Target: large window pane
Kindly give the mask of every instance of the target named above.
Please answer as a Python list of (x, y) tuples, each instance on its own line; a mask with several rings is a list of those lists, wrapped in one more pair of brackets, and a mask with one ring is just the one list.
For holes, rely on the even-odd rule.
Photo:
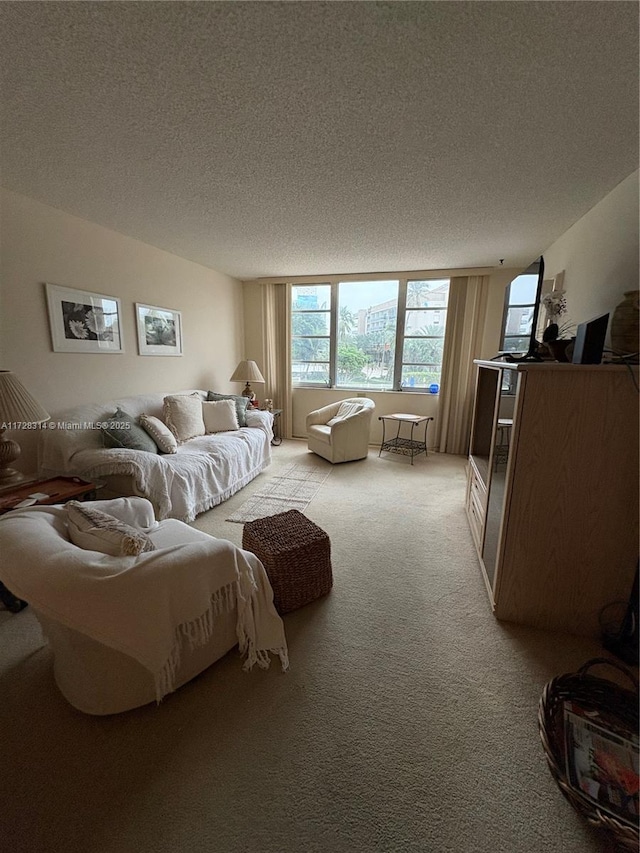
[(398, 304), (398, 280), (381, 281), (341, 282), (338, 287), (337, 346), (337, 385), (346, 388), (381, 390), (392, 389)]
[(450, 283), (448, 279), (440, 280), (415, 280), (407, 282), (407, 301), (400, 382), (401, 387), (407, 389), (424, 389), (435, 383), (439, 384), (440, 380)]
[(295, 385), (324, 385), (353, 390), (387, 390), (404, 388), (424, 391), (439, 381), (447, 319), (449, 279), (404, 281), (400, 277), (394, 279), (339, 282), (303, 285), (297, 284), (291, 287), (292, 379)]
[(522, 274), (515, 278), (507, 288), (505, 294), (505, 308), (504, 325), (502, 331), (501, 350), (511, 352), (527, 352), (529, 345), (529, 337), (531, 333), (536, 296), (537, 292), (538, 276), (533, 274)]
[(292, 286), (292, 305), (291, 320), (292, 342), (292, 383), (297, 384), (330, 384), (330, 358), (331, 344), (330, 340), (331, 320), (331, 285), (315, 285)]

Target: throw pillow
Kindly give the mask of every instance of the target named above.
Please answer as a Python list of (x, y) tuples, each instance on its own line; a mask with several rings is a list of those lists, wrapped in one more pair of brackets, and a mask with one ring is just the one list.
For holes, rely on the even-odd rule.
[(235, 402), (239, 427), (243, 427), (247, 426), (246, 416), (246, 412), (250, 402), (248, 398), (240, 395), (227, 395), (209, 391), (207, 397), (207, 401), (216, 401), (232, 399)]
[(177, 453), (178, 444), (175, 436), (171, 431), (159, 418), (152, 416), (142, 414), (139, 419), (140, 424), (143, 428), (153, 439), (156, 443), (160, 452), (167, 454)]
[(179, 444), (183, 443), (191, 438), (205, 434), (205, 429), (202, 411), (202, 401), (199, 395), (197, 393), (190, 395), (171, 395), (164, 398), (163, 405), (164, 421), (176, 438)]
[(331, 426), (338, 422), (343, 420), (357, 413), (363, 409), (363, 405), (355, 403), (342, 402), (335, 416), (327, 422), (327, 425)]
[(202, 403), (203, 416), (205, 424), (206, 433), (212, 433), (235, 430), (239, 429), (236, 406), (234, 400), (221, 400), (219, 401), (207, 401)]
[(113, 416), (108, 420), (101, 423), (101, 428), (104, 446), (112, 448), (120, 448), (143, 451), (158, 454), (158, 446), (154, 440), (136, 421), (131, 415), (118, 408)]
[(155, 550), (155, 546), (147, 534), (121, 521), (109, 514), (76, 501), (70, 501), (65, 505), (70, 540), (79, 547), (88, 550), (96, 551), (112, 556), (136, 556), (144, 552)]

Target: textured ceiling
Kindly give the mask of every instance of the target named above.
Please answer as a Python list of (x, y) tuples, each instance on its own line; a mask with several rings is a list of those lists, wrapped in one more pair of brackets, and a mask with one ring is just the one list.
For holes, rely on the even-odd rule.
[(2, 184), (9, 189), (237, 277), (445, 268), (527, 264), (638, 166), (638, 3), (606, 2), (52, 2), (0, 2), (0, 49), (2, 68)]

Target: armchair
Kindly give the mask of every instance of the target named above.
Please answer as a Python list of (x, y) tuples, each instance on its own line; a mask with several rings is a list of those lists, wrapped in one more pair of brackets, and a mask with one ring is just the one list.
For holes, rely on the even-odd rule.
[[(284, 669), (288, 664), (283, 624), (273, 605), (273, 592), (262, 563), (253, 554), (173, 519), (156, 522), (150, 501), (135, 497), (82, 503), (81, 507), (96, 510), (95, 525), (80, 532), (66, 506), (59, 505), (15, 510), (0, 518), (0, 579), (32, 607), (52, 650), (54, 678), (62, 694), (73, 706), (86, 713), (103, 715), (120, 712), (158, 700), (187, 682), (238, 645), (246, 656), (245, 669), (269, 666), (269, 651), (278, 654)], [(121, 532), (127, 546), (115, 552), (114, 541)], [(133, 551), (135, 537), (144, 542), (144, 550)]]
[(371, 418), (375, 410), (375, 403), (369, 398), (359, 397), (347, 399), (333, 403), (311, 412), (307, 415), (306, 426), (308, 441), (308, 449), (334, 464), (366, 458), (368, 454)]

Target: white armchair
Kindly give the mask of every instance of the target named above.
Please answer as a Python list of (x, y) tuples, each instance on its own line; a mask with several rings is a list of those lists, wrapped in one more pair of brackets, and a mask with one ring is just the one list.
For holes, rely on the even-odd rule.
[[(94, 527), (77, 528), (63, 505), (36, 507), (6, 513), (0, 520), (0, 579), (20, 598), (29, 602), (51, 646), (55, 681), (66, 699), (76, 708), (90, 714), (112, 714), (157, 701), (197, 675), (237, 645), (246, 657), (244, 668), (269, 666), (269, 651), (279, 653), (284, 669), (287, 664), (284, 626), (273, 605), (273, 592), (262, 563), (252, 554), (174, 519), (155, 522), (152, 504), (144, 498), (133, 497), (83, 503), (82, 509), (98, 510), (115, 524), (96, 517)], [(126, 545), (114, 556), (115, 541), (121, 534)], [(133, 534), (137, 548), (144, 544), (145, 550), (138, 552), (131, 544)]]
[(309, 450), (333, 463), (339, 463), (367, 458), (370, 433), (370, 426), (375, 407), (374, 403), (370, 398), (356, 397), (336, 402), (309, 413), (306, 419), (306, 427)]

